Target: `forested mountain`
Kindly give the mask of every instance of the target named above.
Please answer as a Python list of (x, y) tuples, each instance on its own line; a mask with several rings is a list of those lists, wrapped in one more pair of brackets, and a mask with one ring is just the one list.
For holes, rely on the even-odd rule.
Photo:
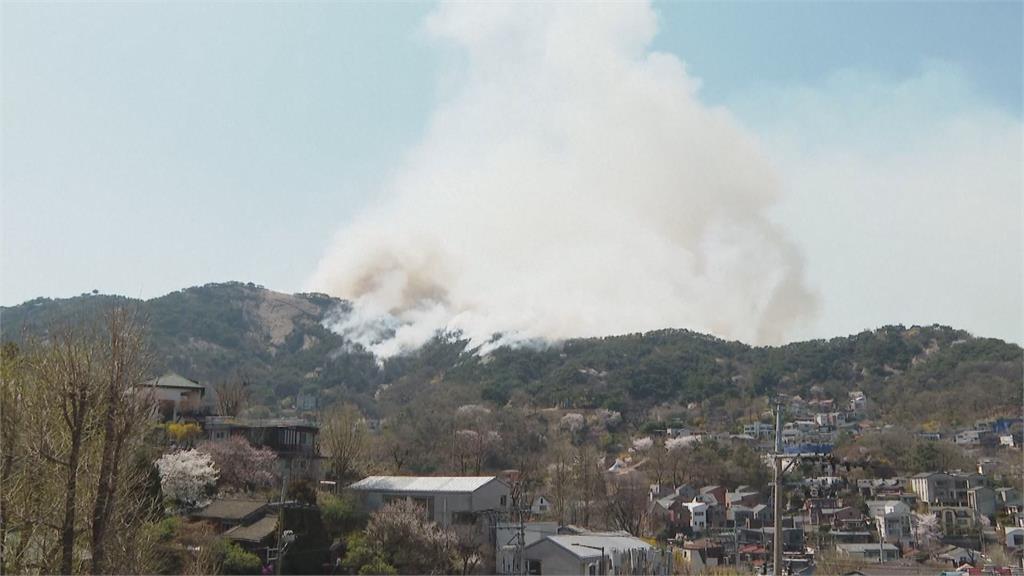
[(280, 294), (252, 284), (226, 283), (190, 288), (146, 301), (103, 295), (85, 295), (68, 299), (38, 299), (0, 310), (0, 328), (4, 340), (18, 341), (30, 334), (43, 335), (50, 326), (85, 318), (113, 305), (134, 305), (148, 323), (158, 362), (153, 371), (172, 370), (205, 383), (241, 376), (253, 385), (254, 400), (273, 412), (289, 407), (298, 393), (316, 394), (325, 402), (344, 400), (356, 403), (369, 414), (385, 414), (409, 405), (442, 409), (473, 402), (527, 404), (539, 407), (612, 408), (634, 423), (687, 418), (687, 406), (702, 406), (700, 424), (721, 429), (732, 428), (756, 401), (775, 391), (845, 399), (848, 391), (862, 389), (872, 400), (878, 415), (907, 423), (952, 426), (997, 413), (1019, 413), (1022, 402), (1022, 351), (1019, 346), (941, 326), (915, 327), (890, 326), (846, 337), (795, 343), (779, 347), (754, 347), (684, 330), (661, 330), (647, 333), (572, 340), (541, 348), (502, 348), (482, 358), (465, 350), (465, 341), (438, 338), (414, 354), (378, 363), (373, 356), (322, 326), (327, 316), (347, 313), (348, 303), (322, 294)]

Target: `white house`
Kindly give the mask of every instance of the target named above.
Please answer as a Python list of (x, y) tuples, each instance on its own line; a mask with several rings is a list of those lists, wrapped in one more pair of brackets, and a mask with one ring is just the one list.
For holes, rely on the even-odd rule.
[(572, 575), (589, 576), (625, 574), (661, 574), (661, 555), (653, 546), (624, 532), (585, 532), (580, 534), (551, 535), (526, 546), (527, 573), (531, 575)]
[(683, 504), (689, 509), (690, 515), (690, 525), (694, 533), (700, 533), (706, 530), (708, 524), (707, 515), (709, 507), (707, 503), (701, 500), (700, 497), (695, 497), (693, 501)]
[(538, 495), (533, 500), (531, 507), (531, 513), (538, 515), (547, 514), (551, 509), (551, 502), (543, 495)]
[(442, 526), (474, 524), (482, 516), (489, 512), (505, 512), (509, 505), (510, 487), (495, 476), (464, 477), (370, 476), (347, 487), (358, 496), (365, 511), (370, 512), (396, 500), (407, 499), (422, 505), (428, 518)]
[(1010, 548), (1024, 548), (1024, 527), (1008, 527), (1005, 531), (1005, 545)]
[(874, 520), (882, 538), (887, 541), (895, 541), (910, 540), (913, 534), (911, 523), (911, 511), (908, 505), (898, 500), (892, 501), (866, 501), (870, 515)]
[(199, 383), (172, 372), (146, 382), (142, 388), (138, 389), (141, 393), (149, 395), (155, 405), (156, 415), (167, 421), (175, 421), (182, 413), (195, 411), (200, 408), (205, 395), (206, 387)]

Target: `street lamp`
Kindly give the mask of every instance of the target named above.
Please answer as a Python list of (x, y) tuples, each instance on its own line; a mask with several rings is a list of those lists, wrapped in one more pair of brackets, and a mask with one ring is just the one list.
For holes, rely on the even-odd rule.
[(605, 567), (605, 550), (603, 546), (601, 547), (593, 546), (580, 543), (574, 543), (571, 545), (582, 547), (599, 550), (601, 554), (599, 574), (603, 575), (607, 574)]

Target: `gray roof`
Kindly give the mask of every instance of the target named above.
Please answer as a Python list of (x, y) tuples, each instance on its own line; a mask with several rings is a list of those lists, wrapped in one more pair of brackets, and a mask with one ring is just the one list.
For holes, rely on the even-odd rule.
[(472, 493), (492, 481), (496, 480), (496, 476), (436, 477), (392, 476), (370, 476), (349, 486), (350, 489), (364, 491), (444, 493)]
[(941, 568), (918, 563), (910, 559), (902, 559), (898, 560), (875, 564), (867, 564), (849, 572), (845, 572), (843, 576), (895, 576), (899, 575), (914, 576), (932, 576), (938, 573)]
[(231, 416), (207, 416), (204, 423), (206, 428), (310, 428), (319, 429), (319, 424), (302, 418), (268, 418), (264, 419), (237, 417)]
[(676, 496), (669, 496), (657, 499), (657, 501), (663, 508), (668, 509), (674, 504), (678, 497)]
[(850, 553), (863, 553), (867, 551), (877, 551), (881, 546), (887, 551), (895, 551), (899, 549), (894, 545), (887, 543), (882, 544), (876, 543), (842, 543), (836, 545), (837, 548)]
[(599, 533), (592, 532), (581, 534), (549, 535), (545, 539), (535, 542), (532, 546), (544, 541), (549, 540), (581, 559), (600, 557), (602, 552), (585, 546), (592, 546), (598, 548), (603, 548), (606, 555), (616, 551), (639, 549), (647, 550), (653, 548), (649, 543), (625, 533)]
[(233, 499), (219, 499), (214, 501), (194, 516), (202, 518), (230, 520), (241, 520), (257, 512), (268, 505), (267, 501), (263, 500)]
[(271, 514), (265, 516), (253, 523), (245, 526), (236, 526), (225, 532), (225, 536), (232, 540), (258, 543), (269, 537), (276, 531), (277, 523), (277, 515)]
[(147, 381), (145, 385), (166, 388), (173, 388), (192, 389), (205, 390), (205, 386), (197, 382), (173, 372), (170, 372), (157, 378)]

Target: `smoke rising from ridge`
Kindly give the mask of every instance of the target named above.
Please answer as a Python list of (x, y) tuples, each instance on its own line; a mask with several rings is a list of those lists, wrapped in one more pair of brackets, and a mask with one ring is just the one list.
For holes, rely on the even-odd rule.
[(815, 304), (802, 279), (803, 260), (793, 244), (766, 215), (780, 194), (777, 177), (754, 137), (724, 109), (706, 107), (697, 98), (698, 83), (675, 56), (647, 50), (658, 26), (651, 6), (632, 3), (588, 5), (522, 3), (513, 5), (442, 5), (427, 21), (427, 31), (436, 39), (453, 43), (466, 56), (453, 93), (436, 108), (422, 142), (408, 155), (385, 192), (387, 199), (342, 228), (311, 279), (311, 288), (353, 300), (353, 311), (330, 326), (383, 358), (415, 349), (440, 331), (458, 331), (482, 348), (512, 342), (615, 334), (678, 326), (754, 343), (779, 343), (790, 329), (813, 313)]

